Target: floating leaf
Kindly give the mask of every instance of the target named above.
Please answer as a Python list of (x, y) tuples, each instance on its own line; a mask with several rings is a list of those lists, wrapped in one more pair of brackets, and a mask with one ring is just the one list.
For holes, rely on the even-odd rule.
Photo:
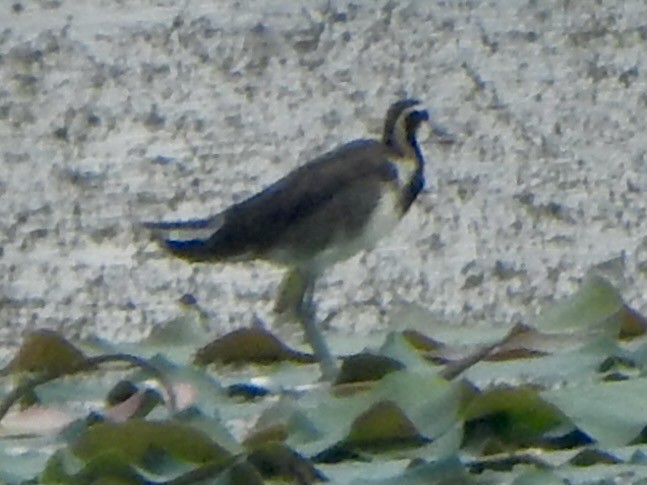
[(580, 337), (585, 342), (578, 347), (562, 352), (557, 352), (545, 356), (528, 359), (493, 362), (482, 362), (466, 371), (466, 377), (478, 387), (484, 388), (493, 382), (518, 383), (516, 382), (532, 383), (542, 387), (548, 387), (564, 381), (579, 380), (596, 376), (601, 363), (611, 355), (617, 355), (620, 351), (617, 342), (614, 338), (603, 336), (595, 336), (588, 339)]
[(404, 445), (421, 444), (428, 441), (417, 431), (416, 427), (395, 402), (386, 400), (376, 403), (356, 418), (344, 443), (353, 448), (367, 448), (388, 447), (394, 445)]
[(264, 444), (278, 442), (282, 442), (286, 441), (288, 434), (287, 423), (276, 422), (269, 425), (267, 425), (255, 431), (246, 438), (244, 442), (244, 445), (249, 448), (257, 447)]
[(596, 464), (615, 464), (622, 463), (622, 460), (610, 453), (599, 449), (589, 448), (581, 451), (569, 461), (571, 464), (577, 466), (590, 466)]
[(357, 382), (373, 381), (378, 380), (390, 373), (404, 368), (403, 364), (396, 360), (391, 358), (370, 353), (371, 352), (364, 352), (343, 358), (342, 365), (335, 382), (336, 385)]
[(485, 357), (485, 360), (492, 361), (514, 360), (519, 359), (532, 358), (547, 355), (560, 347), (563, 343), (563, 336), (544, 335), (535, 329), (526, 325), (518, 324), (511, 331), (505, 342), (498, 346), (495, 350)]
[(55, 331), (44, 329), (39, 329), (26, 335), (18, 352), (9, 364), (7, 369), (12, 373), (26, 372), (36, 372), (60, 374), (78, 369), (86, 359), (85, 355), (73, 345)]
[(548, 468), (548, 464), (542, 459), (542, 457), (532, 453), (516, 453), (512, 454), (508, 452), (504, 452), (496, 455), (487, 456), (482, 459), (471, 462), (469, 466), (472, 473), (481, 475), (488, 471), (492, 472), (511, 471), (516, 467), (523, 465), (529, 465), (540, 469), (544, 469)]
[(473, 352), (461, 359), (447, 365), (440, 374), (441, 377), (447, 380), (453, 380), (475, 365), (485, 359), (499, 344), (490, 344), (476, 348)]
[(406, 371), (399, 371), (385, 377), (372, 392), (375, 401), (393, 399), (415, 425), (419, 433), (428, 438), (436, 438), (452, 427), (458, 419), (459, 405), (463, 397), (465, 389), (463, 384), (459, 382), (449, 382), (436, 376)]
[(257, 469), (265, 479), (280, 478), (295, 483), (301, 483), (308, 484), (320, 481), (326, 481), (325, 476), (315, 468), (311, 461), (305, 458), (301, 455), (283, 444), (275, 443), (271, 443), (253, 449), (248, 455), (247, 461)]
[(624, 305), (621, 295), (607, 280), (598, 276), (592, 276), (587, 279), (575, 294), (557, 303), (536, 319), (533, 326), (543, 332), (554, 332), (563, 333), (570, 331), (590, 332), (595, 331), (602, 332), (606, 335), (618, 335), (620, 328), (620, 322), (618, 316)]
[(512, 483), (512, 485), (567, 485), (566, 481), (553, 472), (543, 469), (537, 470), (536, 468), (532, 470), (526, 471), (516, 477)]
[(419, 350), (428, 352), (437, 350), (445, 346), (443, 343), (428, 336), (423, 334), (421, 331), (409, 329), (402, 331), (402, 336), (414, 347)]
[(92, 426), (73, 444), (72, 448), (75, 454), (86, 462), (97, 456), (108, 453), (118, 456), (122, 462), (141, 465), (149, 452), (156, 451), (164, 451), (175, 459), (191, 463), (199, 464), (228, 461), (232, 456), (226, 449), (212, 441), (203, 431), (177, 421), (156, 422), (139, 419), (134, 419), (121, 423), (99, 423)]
[(647, 422), (647, 407), (644, 400), (647, 395), (647, 379), (632, 379), (627, 381), (596, 383), (573, 385), (559, 389), (542, 392), (541, 397), (549, 402), (557, 408), (565, 415), (581, 430), (590, 436), (602, 446), (613, 446), (626, 445), (639, 435)]
[(384, 342), (379, 350), (379, 354), (383, 356), (394, 360), (400, 363), (408, 369), (417, 372), (428, 372), (432, 374), (437, 374), (439, 370), (438, 366), (433, 366), (410, 342), (401, 332), (390, 332), (386, 337)]
[(644, 335), (647, 330), (647, 318), (631, 308), (627, 306), (624, 306), (619, 315), (620, 325), (620, 329), (619, 338), (624, 339), (630, 339)]
[[(425, 484), (456, 485), (463, 485), (473, 483), (466, 469), (456, 455), (436, 461), (428, 463), (424, 462), (415, 464), (408, 467), (399, 474), (381, 478), (376, 477), (374, 471), (375, 465), (371, 464), (369, 473), (364, 473), (351, 482), (355, 485), (421, 485)], [(374, 478), (366, 478), (366, 474), (371, 476)]]
[(49, 460), (40, 478), (40, 483), (54, 483), (60, 485), (72, 485), (102, 483), (106, 483), (118, 485), (125, 485), (146, 483), (144, 477), (140, 475), (136, 468), (117, 455), (110, 452), (98, 455), (84, 463), (76, 457), (67, 449), (57, 451)]
[(47, 441), (43, 442), (42, 438), (30, 439), (23, 439), (18, 440), (18, 446), (13, 449), (5, 451), (11, 440), (3, 440), (3, 445), (0, 451), (0, 483), (5, 484), (14, 484), (47, 483), (40, 481), (33, 480), (41, 474), (51, 453), (51, 444)]
[[(357, 428), (353, 431), (359, 419), (360, 424), (378, 412), (390, 412), (392, 416), (396, 415), (395, 406), (403, 416), (393, 420), (397, 423), (404, 423), (406, 419), (412, 424), (422, 441), (433, 439), (443, 434), (454, 426), (458, 418), (457, 414), (458, 404), (462, 398), (463, 386), (459, 383), (450, 383), (433, 375), (402, 370), (389, 374), (376, 383), (372, 390), (341, 398), (334, 397), (324, 393), (310, 393), (299, 400), (302, 411), (294, 410), (289, 420), (287, 444), (309, 456), (317, 455), (337, 447), (349, 448), (354, 440), (362, 443), (362, 447), (371, 447), (368, 436), (380, 437), (380, 431), (363, 431), (362, 439), (357, 438)], [(381, 442), (375, 442), (376, 447), (384, 444)], [(385, 407), (384, 402), (394, 403)]]
[(186, 310), (180, 315), (167, 321), (157, 324), (151, 329), (151, 334), (140, 343), (152, 346), (171, 346), (175, 347), (183, 345), (192, 345), (197, 344), (206, 340), (207, 336), (204, 323), (202, 321), (202, 316), (196, 308), (191, 308)]
[(231, 364), (246, 364), (251, 363), (266, 364), (284, 361), (293, 361), (303, 363), (313, 363), (315, 360), (313, 355), (291, 349), (270, 332), (264, 329), (256, 327), (236, 330), (221, 337), (200, 349), (195, 356), (194, 363), (201, 366), (208, 365), (212, 363)]
[(523, 445), (535, 442), (546, 432), (564, 423), (566, 419), (557, 407), (542, 398), (537, 390), (529, 387), (506, 387), (490, 388), (475, 397), (467, 404), (463, 412), (466, 423), (466, 442), (495, 438), (506, 444)]
[[(213, 483), (215, 485), (262, 485), (266, 484), (256, 467), (247, 462), (235, 462), (217, 478)], [(204, 483), (204, 481), (200, 482), (197, 479), (195, 483)], [(192, 483), (187, 481), (184, 483)]]

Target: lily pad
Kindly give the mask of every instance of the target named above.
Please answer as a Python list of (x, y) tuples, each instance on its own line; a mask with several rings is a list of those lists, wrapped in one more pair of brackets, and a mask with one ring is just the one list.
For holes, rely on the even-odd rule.
[(352, 448), (366, 448), (377, 449), (381, 447), (388, 447), (394, 444), (401, 446), (419, 445), (429, 441), (417, 430), (415, 425), (395, 402), (386, 400), (376, 403), (355, 419), (345, 440), (344, 444)]
[(232, 456), (225, 448), (212, 441), (210, 437), (201, 430), (177, 421), (156, 422), (139, 419), (133, 419), (122, 423), (98, 423), (88, 428), (71, 447), (74, 453), (84, 461), (88, 461), (97, 456), (108, 453), (118, 456), (121, 461), (131, 464), (142, 465), (149, 454), (154, 451), (163, 451), (178, 460), (196, 464), (202, 464), (212, 462), (228, 462)]
[(479, 394), (467, 403), (462, 414), (466, 421), (466, 443), (485, 440), (486, 442), (496, 439), (505, 447), (526, 446), (538, 441), (544, 433), (557, 427), (567, 421), (557, 406), (541, 398), (539, 390), (528, 387), (511, 387), (505, 386), (488, 389)]
[(613, 446), (626, 445), (639, 436), (647, 421), (647, 407), (644, 400), (647, 395), (647, 379), (642, 378), (618, 382), (590, 383), (570, 386), (541, 393), (541, 397), (552, 404), (571, 420), (576, 426), (602, 446)]
[(574, 332), (601, 332), (606, 335), (618, 336), (620, 329), (620, 321), (618, 317), (625, 305), (620, 293), (604, 278), (597, 276), (591, 276), (583, 284), (577, 292), (554, 305), (541, 314), (534, 322), (533, 326), (543, 332), (555, 332), (559, 333)]
[(335, 382), (337, 385), (355, 382), (373, 381), (378, 380), (390, 373), (404, 368), (403, 364), (396, 360), (391, 358), (370, 353), (371, 352), (365, 352), (343, 358), (342, 365)]
[(86, 355), (58, 333), (48, 329), (40, 329), (29, 333), (24, 338), (23, 343), (15, 356), (8, 365), (6, 371), (13, 373), (28, 372), (45, 372), (59, 374), (75, 370), (86, 360)]
[(286, 345), (269, 331), (258, 327), (246, 328), (233, 331), (217, 339), (198, 350), (194, 359), (194, 365), (205, 366), (213, 363), (228, 364), (269, 364), (284, 361), (293, 361), (303, 363), (311, 363), (315, 361), (314, 357), (310, 354), (292, 349)]

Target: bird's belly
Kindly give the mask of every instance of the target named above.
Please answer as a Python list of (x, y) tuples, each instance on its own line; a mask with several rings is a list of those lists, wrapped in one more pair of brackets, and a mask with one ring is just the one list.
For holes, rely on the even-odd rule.
[(307, 261), (303, 261), (298, 265), (318, 274), (338, 262), (348, 259), (361, 251), (371, 249), (398, 224), (402, 215), (399, 202), (399, 191), (391, 189), (386, 191), (380, 198), (368, 221), (362, 227), (352, 231), (339, 231), (334, 234), (329, 244), (315, 253)]

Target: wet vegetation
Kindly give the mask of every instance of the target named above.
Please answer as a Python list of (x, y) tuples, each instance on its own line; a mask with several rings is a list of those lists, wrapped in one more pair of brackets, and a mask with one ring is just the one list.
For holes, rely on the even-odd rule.
[[(414, 305), (395, 310), (389, 333), (355, 337), (359, 352), (340, 356), (341, 370), (334, 384), (322, 383), (311, 354), (285, 344), (268, 330), (258, 327), (241, 329), (212, 340), (190, 311), (156, 328), (146, 340), (132, 344), (115, 344), (97, 339), (73, 342), (50, 330), (32, 331), (4, 370), (1, 417), (0, 480), (6, 483), (110, 484), (269, 483), (313, 483), (318, 482), (372, 484), (407, 483), (580, 483), (621, 476), (631, 481), (645, 475), (647, 440), (646, 319), (624, 303), (618, 292), (604, 279), (593, 277), (584, 282), (578, 293), (548, 308), (532, 324), (458, 326), (439, 322)], [(331, 335), (332, 349), (345, 348), (349, 336)]]

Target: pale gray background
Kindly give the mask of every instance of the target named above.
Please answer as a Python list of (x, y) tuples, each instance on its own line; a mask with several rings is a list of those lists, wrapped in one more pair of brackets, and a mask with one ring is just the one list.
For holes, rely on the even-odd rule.
[(617, 283), (630, 304), (646, 311), (647, 101), (647, 8), (644, 0), (592, 1), (314, 1), (262, 0), (177, 2), (146, 0), (4, 0), (0, 5), (0, 270), (0, 338), (11, 345), (25, 328), (49, 327), (131, 340), (179, 311), (177, 299), (187, 291), (196, 297), (216, 330), (250, 324), (256, 316), (272, 324), (271, 305), (281, 273), (267, 265), (191, 266), (163, 255), (134, 224), (137, 220), (207, 215), (249, 195), (315, 155), (353, 138), (379, 134), (386, 107), (403, 93), (424, 99), (437, 119), (462, 140), (449, 151), (422, 142), (428, 161), (428, 187), (397, 232), (373, 251), (335, 267), (317, 288), (322, 312), (341, 309), (331, 326), (357, 330), (383, 325), (399, 301), (414, 302), (451, 321), (498, 321), (504, 323), (530, 319), (545, 303), (574, 291), (587, 271), (594, 267)]

